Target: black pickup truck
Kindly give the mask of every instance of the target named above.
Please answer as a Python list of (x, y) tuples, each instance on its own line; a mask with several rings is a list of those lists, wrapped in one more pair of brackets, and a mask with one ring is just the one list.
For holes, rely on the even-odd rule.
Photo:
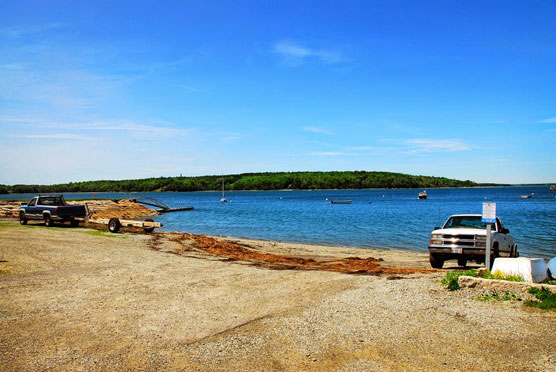
[(77, 226), (79, 223), (79, 219), (84, 219), (87, 215), (87, 209), (85, 205), (70, 205), (65, 202), (63, 195), (39, 195), (34, 197), (27, 203), (22, 203), (19, 210), (19, 220), (22, 225), (26, 225), (28, 220), (43, 220), (46, 226), (50, 226), (55, 222), (70, 222), (72, 226)]

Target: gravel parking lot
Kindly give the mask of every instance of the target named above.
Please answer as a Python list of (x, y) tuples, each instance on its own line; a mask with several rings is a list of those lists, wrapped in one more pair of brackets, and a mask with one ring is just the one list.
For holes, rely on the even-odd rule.
[(151, 235), (130, 233), (114, 234), (83, 228), (46, 228), (42, 226), (20, 226), (10, 220), (1, 220), (0, 228), (0, 371), (238, 371), (421, 371), (551, 371), (556, 370), (555, 334), (556, 313), (524, 308), (520, 302), (479, 302), (480, 289), (468, 288), (453, 292), (443, 289), (439, 282), (446, 270), (430, 272), (426, 255), (416, 253), (223, 239), (217, 241), (241, 246), (257, 253), (326, 261), (349, 258), (382, 258), (381, 267), (407, 269), (396, 274), (390, 271), (352, 274), (321, 269), (306, 270), (292, 266), (262, 265), (248, 259), (232, 258), (201, 249), (194, 239), (176, 239), (176, 234), (160, 233)]

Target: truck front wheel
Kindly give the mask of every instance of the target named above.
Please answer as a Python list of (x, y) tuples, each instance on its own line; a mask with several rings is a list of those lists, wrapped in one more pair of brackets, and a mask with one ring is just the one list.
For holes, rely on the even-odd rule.
[(444, 261), (440, 256), (431, 253), (429, 256), (431, 266), (436, 269), (440, 269), (443, 267)]
[(458, 266), (462, 267), (466, 267), (467, 261), (467, 259), (465, 258), (461, 258), (457, 259)]
[(22, 211), (19, 215), (19, 221), (21, 225), (26, 225), (28, 220), (27, 219), (25, 216), (25, 215)]

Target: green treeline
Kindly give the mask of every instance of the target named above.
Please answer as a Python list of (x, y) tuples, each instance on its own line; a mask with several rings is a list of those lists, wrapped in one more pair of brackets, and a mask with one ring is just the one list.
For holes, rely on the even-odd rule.
[(175, 191), (198, 191), (221, 190), (223, 178), (226, 190), (250, 190), (311, 189), (355, 189), (378, 188), (422, 188), (445, 187), (462, 187), (479, 186), (470, 180), (462, 181), (441, 177), (417, 176), (398, 173), (386, 172), (351, 171), (337, 172), (288, 172), (266, 173), (248, 173), (235, 175), (217, 176), (183, 177), (166, 177), (116, 181), (106, 180), (78, 182), (50, 185), (16, 185), (10, 186), (0, 185), (0, 194), (13, 193), (94, 192), (130, 192)]

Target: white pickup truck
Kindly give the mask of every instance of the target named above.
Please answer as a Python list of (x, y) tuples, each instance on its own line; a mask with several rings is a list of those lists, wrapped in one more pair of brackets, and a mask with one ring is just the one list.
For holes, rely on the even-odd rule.
[[(464, 268), (469, 260), (475, 261), (479, 264), (485, 262), (486, 238), (486, 223), (482, 223), (482, 216), (479, 214), (463, 214), (450, 216), (442, 228), (436, 227), (430, 236), (430, 243), (428, 247), (431, 267), (436, 268), (442, 268), (445, 261), (452, 259), (457, 259), (458, 265)], [(514, 238), (509, 234), (509, 230), (504, 227), (501, 221), (497, 218), (491, 230), (491, 265), (494, 261), (495, 257), (518, 257), (517, 246)]]

